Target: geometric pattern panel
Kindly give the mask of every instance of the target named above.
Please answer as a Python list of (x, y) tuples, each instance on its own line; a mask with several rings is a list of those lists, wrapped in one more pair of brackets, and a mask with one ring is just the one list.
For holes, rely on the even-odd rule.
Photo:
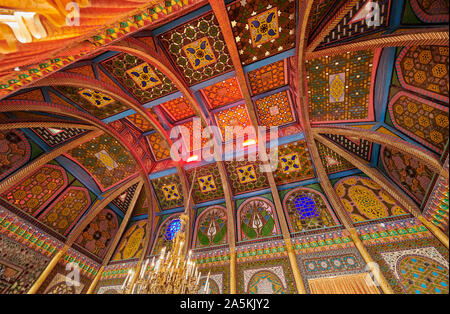
[(441, 154), (449, 138), (449, 125), (448, 108), (420, 97), (401, 91), (394, 96), (391, 100), (388, 107), (391, 118), (394, 125), (397, 129), (416, 140), (423, 145)]
[(154, 179), (151, 181), (157, 198), (162, 210), (166, 210), (169, 209), (183, 206), (184, 202), (183, 199), (181, 183), (180, 179), (178, 175), (170, 175), (163, 177)]
[(288, 193), (283, 200), (283, 206), (291, 228), (292, 232), (298, 232), (318, 229), (326, 227), (331, 227), (339, 223), (338, 222), (333, 213), (326, 200), (322, 194), (312, 189), (306, 188), (298, 188)]
[(102, 190), (119, 183), (129, 177), (136, 172), (137, 166), (133, 158), (127, 150), (123, 148), (119, 142), (111, 136), (104, 134), (69, 151), (69, 157), (73, 159), (88, 171), (99, 185)]
[(72, 186), (67, 189), (53, 202), (51, 206), (40, 215), (38, 219), (52, 229), (62, 235), (66, 235), (71, 229), (82, 215), (88, 209), (91, 202), (88, 190), (84, 188)]
[(124, 260), (134, 258), (138, 258), (141, 256), (143, 249), (143, 244), (146, 237), (147, 220), (143, 220), (136, 222), (129, 225), (121, 239), (120, 243), (117, 248), (115, 252), (113, 260)]
[(367, 161), (370, 161), (371, 155), (370, 156), (371, 151), (372, 143), (369, 141), (342, 135), (328, 134), (321, 134), (337, 144), (346, 150), (359, 157)]
[(133, 114), (128, 116), (125, 118), (129, 121), (142, 132), (145, 132), (153, 130), (153, 129), (152, 125), (148, 122), (147, 121), (142, 115), (138, 114)]
[(335, 152), (328, 147), (319, 142), (316, 142), (319, 154), (323, 165), (328, 175), (329, 174), (352, 169), (356, 168), (352, 164)]
[(216, 18), (213, 14), (209, 14), (180, 26), (161, 35), (159, 38), (162, 44), (184, 77), (189, 86), (193, 85), (215, 76), (228, 72), (233, 68), (231, 60)]
[(130, 204), (131, 206), (131, 200), (132, 200), (138, 184), (138, 182), (123, 192), (122, 194), (115, 198), (112, 202), (115, 205), (124, 213), (126, 213), (129, 209)]
[(407, 294), (449, 294), (449, 268), (448, 261), (433, 247), (427, 247), (429, 248), (413, 249), (397, 252), (386, 252), (381, 254), (392, 272), (396, 275), (398, 280), (402, 283), (404, 289)]
[(448, 293), (448, 289), (449, 279), (448, 270), (449, 250), (433, 237), (427, 237), (418, 239), (412, 238), (390, 243), (378, 243), (375, 245), (367, 245), (367, 250), (379, 267), (382, 273), (396, 294), (403, 294), (407, 293), (418, 294), (428, 294)]
[[(54, 88), (62, 94), (97, 118), (100, 119), (104, 119), (122, 112), (130, 108), (126, 105), (121, 103), (100, 92), (93, 90), (86, 91), (81, 88), (74, 87), (70, 86), (58, 86)], [(106, 104), (105, 98), (110, 99)], [(92, 97), (87, 96), (88, 94), (92, 94)], [(103, 100), (97, 100), (96, 98), (99, 98)]]
[(245, 193), (266, 188), (269, 186), (268, 180), (264, 173), (260, 171), (260, 166), (261, 162), (259, 161), (257, 156), (255, 162), (250, 162), (245, 160), (241, 161), (225, 161), (225, 166), (232, 191), (234, 195)]
[(315, 59), (306, 62), (309, 99), (309, 108), (312, 122), (327, 121), (367, 120), (371, 118), (371, 107), (370, 94), (372, 70), (372, 64), (374, 55), (372, 51), (366, 51), (362, 50), (338, 55), (322, 57)]
[(239, 105), (226, 109), (225, 109), (216, 113), (215, 112), (215, 116), (217, 124), (220, 129), (223, 140), (230, 139), (238, 138), (237, 134), (233, 134), (233, 127), (242, 127), (244, 130), (246, 127), (251, 125), (250, 119), (247, 111), (247, 107), (244, 105)]
[(449, 21), (449, 1), (438, 1), (416, 0), (410, 0), (411, 6), (414, 12), (423, 22), (428, 23), (441, 23)]
[[(341, 41), (349, 38), (353, 38), (378, 32), (386, 28), (388, 24), (389, 8), (390, 0), (380, 0), (376, 1), (379, 7), (377, 19), (379, 23), (375, 23), (374, 17), (371, 17), (367, 12), (371, 11), (370, 3), (373, 1), (364, 0), (360, 0), (325, 37), (318, 48), (327, 47)], [(369, 17), (367, 21), (365, 17)]]
[(264, 198), (258, 197), (249, 199), (242, 203), (238, 210), (238, 240), (241, 241), (267, 237), (279, 234), (278, 225), (274, 206), (272, 202)]
[(227, 105), (242, 99), (243, 97), (238, 83), (236, 78), (233, 77), (228, 79), (206, 87), (201, 90), (207, 101), (209, 108), (212, 109)]
[[(335, 276), (341, 276), (347, 274), (363, 273), (366, 263), (356, 249), (351, 247), (342, 249), (302, 254), (297, 255), (297, 259), (302, 276), (306, 277), (304, 281), (315, 278)], [(308, 284), (306, 288), (310, 288)]]
[(337, 182), (334, 187), (344, 207), (354, 222), (357, 222), (397, 216), (407, 214), (400, 203), (393, 198), (376, 183), (371, 179), (359, 176), (350, 176), (352, 177), (347, 177)]
[(196, 241), (196, 247), (206, 247), (214, 245), (218, 245), (223, 244), (227, 242), (227, 218), (226, 209), (222, 207), (218, 206), (213, 206), (213, 207), (205, 209), (202, 214), (198, 217), (197, 224), (197, 228), (195, 233)]
[(246, 1), (236, 1), (227, 7), (228, 13), (240, 58), (242, 64), (248, 64), (268, 57), (281, 52), (295, 47), (296, 9), (296, 2), (291, 0), (282, 0), (280, 1), (270, 0), (262, 2), (255, 0), (248, 0)]
[[(218, 199), (224, 197), (223, 186), (216, 162), (208, 165), (200, 167), (187, 171), (186, 172), (189, 182), (189, 184), (192, 188), (192, 195), (195, 203), (199, 203), (212, 200)], [(195, 175), (195, 181), (193, 180)]]
[(285, 256), (274, 256), (272, 259), (254, 260), (242, 262), (236, 264), (237, 278), (237, 289), (238, 293), (253, 294), (295, 294), (296, 292), (295, 284), (291, 266), (290, 267), (289, 259)]
[(37, 134), (46, 144), (52, 147), (65, 142), (76, 137), (81, 134), (87, 130), (75, 128), (44, 128), (38, 127), (40, 128), (32, 128), (33, 132)]
[(77, 244), (86, 249), (90, 252), (101, 258), (105, 256), (114, 237), (119, 227), (117, 217), (111, 210), (107, 209), (103, 209), (85, 228), (82, 233), (76, 241)]
[(267, 127), (276, 126), (282, 126), (290, 123), (295, 122), (295, 117), (293, 113), (293, 109), (290, 103), (287, 91), (284, 91), (274, 94), (255, 100), (255, 105), (260, 123), (262, 125)]
[(449, 46), (413, 46), (404, 48), (400, 53), (396, 62), (396, 67), (400, 83), (404, 88), (436, 99), (448, 103), (449, 97), (449, 75), (448, 71), (449, 67)]
[(21, 210), (30, 215), (36, 216), (43, 209), (68, 185), (66, 172), (61, 167), (51, 164), (46, 164), (32, 173), (0, 196), (4, 199)]
[(0, 233), (0, 269), (2, 270), (2, 274), (0, 277), (0, 293), (5, 294), (23, 294), (27, 292), (48, 264), (49, 260), (47, 257), (34, 251), (26, 246)]
[(176, 86), (162, 73), (158, 70), (151, 66), (141, 59), (135, 56), (126, 53), (122, 53), (107, 60), (102, 62), (102, 66), (110, 73), (141, 103), (145, 103), (161, 97), (177, 90)]
[(31, 148), (25, 136), (21, 131), (17, 130), (0, 130), (0, 180), (4, 178), (16, 170), (27, 162), (31, 155)]
[(383, 147), (381, 153), (382, 161), (387, 173), (391, 179), (401, 187), (420, 204), (421, 204), (424, 199), (433, 176), (433, 171), (420, 161), (416, 159), (411, 155), (406, 154), (397, 150), (386, 147)]
[(313, 167), (307, 146), (305, 141), (299, 141), (293, 143), (285, 144), (278, 147), (278, 166), (273, 173), (276, 184), (279, 185), (314, 178), (314, 172)]
[(262, 67), (248, 72), (248, 78), (251, 89), (253, 95), (261, 94), (262, 93), (282, 86), (287, 83), (285, 75), (284, 62), (283, 60)]
[(155, 161), (160, 161), (166, 159), (170, 157), (170, 150), (167, 145), (165, 141), (158, 132), (154, 132), (154, 133), (147, 135), (146, 138), (148, 142)]
[(195, 113), (190, 104), (183, 96), (166, 102), (160, 105), (164, 110), (170, 117), (172, 120), (176, 122), (190, 117), (194, 115), (195, 115)]
[(153, 255), (159, 254), (164, 246), (167, 250), (171, 250), (174, 240), (175, 236), (181, 229), (181, 221), (178, 214), (176, 214), (169, 217), (160, 225), (152, 252)]

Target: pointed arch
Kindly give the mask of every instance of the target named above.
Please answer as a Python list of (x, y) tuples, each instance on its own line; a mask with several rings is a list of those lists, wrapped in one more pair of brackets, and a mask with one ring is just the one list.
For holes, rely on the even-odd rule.
[(260, 197), (253, 197), (243, 202), (239, 207), (237, 212), (238, 230), (238, 241), (242, 241), (251, 240), (259, 238), (269, 237), (280, 233), (280, 228), (276, 213), (275, 205), (268, 199)]
[(300, 187), (287, 193), (283, 200), (283, 207), (291, 232), (298, 232), (334, 226), (340, 224), (334, 213), (325, 196), (318, 191), (310, 188)]
[(228, 242), (227, 239), (228, 230), (227, 229), (227, 215), (226, 208), (222, 206), (216, 205), (207, 208), (198, 216), (196, 222), (193, 235), (194, 235), (194, 241), (193, 246), (194, 248), (205, 247), (215, 245), (225, 244)]

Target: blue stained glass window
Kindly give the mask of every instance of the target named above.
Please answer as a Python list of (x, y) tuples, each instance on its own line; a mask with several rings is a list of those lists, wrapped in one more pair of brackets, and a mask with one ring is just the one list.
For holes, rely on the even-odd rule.
[(311, 218), (317, 216), (319, 216), (319, 213), (316, 207), (315, 203), (313, 199), (305, 195), (303, 195), (296, 198), (295, 199), (295, 206), (300, 215), (300, 219), (304, 219)]
[(181, 226), (181, 224), (180, 219), (173, 219), (175, 220), (171, 221), (166, 231), (165, 238), (170, 241), (174, 238), (175, 234), (180, 230)]

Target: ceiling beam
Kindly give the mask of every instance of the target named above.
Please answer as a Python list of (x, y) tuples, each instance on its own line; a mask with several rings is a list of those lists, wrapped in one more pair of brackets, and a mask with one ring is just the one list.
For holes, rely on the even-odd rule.
[(408, 45), (412, 45), (416, 46), (421, 45), (441, 45), (443, 46), (448, 45), (449, 39), (449, 34), (448, 29), (435, 29), (431, 30), (417, 29), (411, 29), (403, 34), (400, 32), (390, 35), (384, 35), (377, 38), (373, 38), (365, 39), (327, 48), (321, 50), (308, 52), (306, 58), (308, 60), (315, 59), (321, 57), (334, 55), (352, 51), (369, 50), (373, 50), (377, 48), (396, 47), (400, 47)]

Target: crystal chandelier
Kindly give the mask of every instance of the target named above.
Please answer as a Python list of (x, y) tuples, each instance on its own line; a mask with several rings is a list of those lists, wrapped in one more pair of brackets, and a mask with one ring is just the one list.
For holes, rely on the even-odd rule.
[(201, 274), (198, 270), (197, 266), (191, 259), (191, 252), (190, 250), (187, 259), (183, 252), (183, 247), (185, 243), (185, 227), (187, 219), (186, 215), (180, 215), (181, 227), (179, 232), (175, 236), (171, 250), (167, 252), (165, 246), (161, 251), (159, 258), (155, 262), (155, 256), (148, 268), (150, 259), (145, 260), (137, 278), (134, 277), (138, 274), (130, 270), (122, 286), (121, 293), (125, 294), (129, 293), (134, 294), (193, 294), (209, 292), (209, 272), (208, 274), (204, 288), (199, 292), (199, 286)]

